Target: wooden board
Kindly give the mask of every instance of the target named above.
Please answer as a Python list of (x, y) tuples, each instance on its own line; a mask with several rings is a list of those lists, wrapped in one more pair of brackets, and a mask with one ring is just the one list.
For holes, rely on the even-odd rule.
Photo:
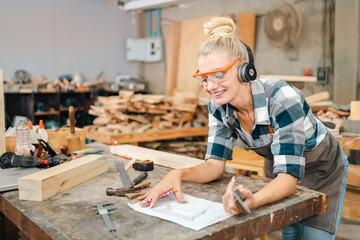
[(343, 148), (345, 149), (360, 150), (360, 138), (342, 137), (337, 137), (337, 139), (342, 147)]
[(5, 129), (5, 115), (4, 108), (5, 104), (4, 99), (3, 80), (3, 73), (1, 68), (0, 71), (0, 154), (2, 154), (6, 151), (5, 146), (5, 139), (4, 135)]
[(197, 54), (199, 49), (203, 42), (210, 38), (204, 34), (203, 24), (208, 21), (213, 17), (226, 16), (230, 17), (234, 20), (234, 14), (225, 14), (223, 15), (218, 15), (182, 21), (173, 23), (169, 26), (169, 30), (167, 38), (167, 60), (166, 64), (167, 68), (166, 79), (166, 95), (173, 95), (174, 90), (181, 92), (191, 92), (200, 97), (211, 97), (202, 89), (201, 85), (191, 76), (197, 71)]
[[(360, 166), (356, 165), (350, 164), (348, 170), (348, 177), (347, 184), (352, 186), (359, 187), (360, 187)], [(360, 198), (359, 201), (360, 203)]]
[(326, 100), (328, 99), (330, 95), (329, 92), (321, 92), (316, 94), (315, 94), (305, 97), (306, 101), (311, 105), (313, 103), (321, 101)]
[(110, 146), (110, 152), (117, 155), (124, 156), (130, 158), (135, 158), (141, 160), (153, 160), (154, 164), (172, 168), (176, 169), (183, 168), (192, 167), (199, 164), (203, 163), (204, 161), (200, 159), (169, 153), (163, 152), (158, 151), (141, 147), (130, 145), (118, 145), (116, 146)]
[(258, 78), (265, 79), (280, 79), (287, 82), (317, 82), (317, 78), (315, 77), (309, 76), (305, 76), (287, 75), (262, 75)]
[[(47, 129), (48, 135), (49, 143), (55, 150), (60, 151), (60, 147), (63, 145), (67, 145), (67, 141), (66, 137), (70, 134), (70, 132), (69, 128), (61, 128), (60, 131), (48, 130)], [(75, 128), (75, 133), (80, 139), (80, 149), (84, 149), (86, 148), (85, 144), (86, 144), (85, 134), (83, 129), (79, 128)]]
[(255, 40), (256, 20), (256, 13), (252, 12), (243, 12), (238, 14), (237, 24), (238, 36), (238, 37), (250, 47), (254, 55), (255, 47)]
[(68, 162), (18, 179), (19, 199), (24, 200), (43, 201), (62, 192), (88, 180), (105, 172), (108, 170), (108, 163), (107, 159), (102, 157), (102, 155), (87, 155), (87, 156)]
[(187, 137), (196, 136), (208, 136), (208, 127), (192, 127), (188, 128), (174, 129), (154, 131), (149, 131), (141, 133), (117, 134), (110, 134), (104, 133), (97, 131), (94, 127), (88, 126), (84, 127), (85, 133), (86, 138), (90, 139), (95, 140), (102, 143), (109, 144), (111, 143), (111, 140), (116, 140), (118, 144), (131, 143), (147, 142), (152, 141), (172, 139)]
[(360, 101), (351, 101), (351, 109), (350, 113), (351, 111), (350, 118), (352, 120), (360, 120)]
[(240, 174), (241, 170), (252, 171), (257, 172), (257, 175), (265, 177), (264, 160), (265, 159), (253, 151), (249, 150), (242, 149), (237, 147), (234, 147), (233, 152), (233, 156), (232, 154), (233, 160), (231, 161), (227, 161), (226, 163), (226, 167), (236, 168), (236, 173)]

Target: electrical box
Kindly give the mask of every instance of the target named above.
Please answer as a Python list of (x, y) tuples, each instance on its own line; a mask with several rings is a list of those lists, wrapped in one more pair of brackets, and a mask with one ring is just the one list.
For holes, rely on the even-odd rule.
[(317, 81), (323, 83), (328, 83), (328, 80), (330, 68), (327, 66), (319, 66), (317, 69)]
[(126, 44), (127, 53), (126, 51), (126, 57), (128, 61), (154, 62), (161, 61), (162, 59), (162, 41), (161, 37), (147, 37), (149, 38), (139, 39), (127, 39)]

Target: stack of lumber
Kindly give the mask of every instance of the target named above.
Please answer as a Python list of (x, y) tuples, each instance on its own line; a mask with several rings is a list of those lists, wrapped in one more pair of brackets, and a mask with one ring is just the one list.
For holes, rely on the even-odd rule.
[[(136, 94), (131, 91), (120, 91), (118, 96), (102, 97), (98, 97), (99, 106), (92, 105), (88, 113), (97, 117), (93, 120), (93, 125), (84, 129), (88, 133), (85, 137), (109, 144), (109, 140), (99, 139), (94, 139), (92, 133), (98, 132), (112, 136), (117, 135), (118, 137), (124, 134), (132, 134), (152, 132), (156, 132), (164, 130), (179, 130), (193, 128), (206, 127), (208, 121), (207, 104), (199, 104), (199, 99), (192, 93), (176, 93), (172, 96), (144, 94)], [(162, 139), (166, 139), (166, 136), (162, 136)], [(196, 136), (195, 132), (191, 135)], [(206, 134), (208, 130), (204, 129)], [(204, 133), (199, 134), (204, 136)]]

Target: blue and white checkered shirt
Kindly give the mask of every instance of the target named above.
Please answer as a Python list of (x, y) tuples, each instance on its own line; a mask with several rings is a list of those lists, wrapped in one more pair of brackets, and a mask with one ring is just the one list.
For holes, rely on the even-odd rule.
[[(240, 126), (235, 107), (229, 104), (218, 106), (212, 98), (209, 104), (209, 132), (207, 148), (205, 159), (231, 160), (234, 143), (239, 135), (244, 143), (249, 146), (259, 147), (271, 144), (271, 151), (274, 156), (274, 163), (273, 172), (274, 176), (281, 172), (287, 173), (299, 179), (304, 178), (305, 168), (305, 159), (303, 156), (304, 149), (310, 150), (315, 148), (325, 137), (327, 133), (326, 127), (314, 116), (301, 91), (287, 83), (277, 79), (258, 79), (251, 82), (252, 96), (253, 94), (255, 123), (252, 129), (251, 137), (254, 140), (248, 144)], [(269, 124), (275, 133), (270, 133)]]

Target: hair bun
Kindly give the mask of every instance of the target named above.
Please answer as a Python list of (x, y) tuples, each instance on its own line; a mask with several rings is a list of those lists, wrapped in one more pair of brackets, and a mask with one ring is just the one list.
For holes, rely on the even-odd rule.
[(204, 24), (204, 32), (205, 34), (210, 36), (210, 38), (214, 38), (227, 37), (232, 38), (230, 37), (235, 37), (235, 26), (234, 22), (231, 18), (225, 17), (216, 17), (205, 23)]

